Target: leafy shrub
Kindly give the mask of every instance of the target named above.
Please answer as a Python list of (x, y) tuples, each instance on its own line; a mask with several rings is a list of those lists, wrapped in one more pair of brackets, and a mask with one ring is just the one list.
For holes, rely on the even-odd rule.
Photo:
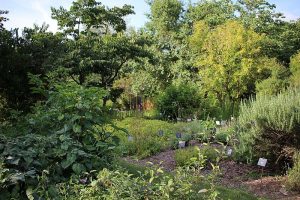
[(56, 86), (49, 94), (48, 100), (44, 103), (37, 104), (33, 112), (25, 117), (24, 129), (29, 132), (15, 134), (15, 136), (0, 135), (1, 178), (0, 186), (1, 194), (16, 194), (25, 195), (25, 191), (31, 186), (36, 185), (40, 176), (46, 171), (51, 178), (49, 183), (57, 183), (67, 180), (70, 176), (88, 171), (101, 169), (109, 163), (113, 154), (112, 150), (117, 142), (117, 138), (112, 136), (112, 131), (116, 128), (106, 116), (106, 110), (100, 106), (101, 101), (105, 92), (95, 88), (86, 88), (72, 84), (68, 84), (63, 86)]
[(238, 132), (239, 142), (237, 145), (237, 154), (239, 159), (246, 158), (249, 162), (260, 157), (264, 157), (268, 158), (270, 162), (280, 167), (284, 167), (284, 162), (288, 162), (292, 159), (290, 155), (294, 152), (290, 152), (289, 149), (300, 149), (300, 94), (299, 89), (295, 90), (289, 90), (276, 96), (270, 96), (260, 95), (256, 97), (256, 100), (251, 100), (250, 103), (242, 103), (240, 109), (240, 115), (238, 119), (238, 123), (239, 133)]
[(224, 143), (222, 144), (227, 144), (229, 141), (231, 137), (230, 133), (227, 132), (227, 131), (224, 131), (216, 133), (215, 138), (216, 141), (219, 142)]
[(203, 162), (203, 166), (210, 163), (215, 164), (220, 160), (221, 155), (220, 151), (209, 145), (207, 145), (200, 148), (198, 146), (185, 148), (186, 149), (180, 149), (176, 150), (175, 155), (175, 161), (177, 166), (187, 166), (192, 165), (197, 161)]
[(287, 185), (290, 189), (300, 191), (300, 152), (298, 152), (294, 155), (294, 159), (293, 168), (288, 170), (287, 177)]
[(291, 85), (295, 87), (299, 87), (300, 85), (300, 50), (299, 52), (291, 57), (290, 68), (290, 70), (292, 74), (290, 79)]
[(178, 169), (173, 175), (166, 174), (160, 169), (149, 169), (140, 175), (138, 176), (134, 176), (123, 170), (116, 170), (112, 171), (105, 169), (100, 171), (96, 179), (86, 186), (81, 184), (76, 181), (70, 184), (65, 184), (60, 187), (61, 196), (63, 196), (67, 199), (119, 199), (192, 199), (205, 199), (215, 191), (209, 188), (206, 193), (198, 193), (199, 190), (205, 188), (194, 188), (193, 185), (195, 181), (192, 176), (188, 175), (186, 171)]
[(216, 164), (220, 159), (222, 155), (222, 154), (219, 150), (214, 147), (209, 145), (205, 145), (204, 147), (200, 148), (200, 154), (201, 154), (207, 159), (208, 163)]
[[(124, 136), (123, 132), (121, 132), (117, 135), (121, 138), (121, 144), (119, 148), (118, 148), (121, 153), (126, 155), (134, 155), (139, 158), (143, 158), (157, 153), (169, 147), (170, 143), (169, 144), (168, 138), (170, 137), (172, 124), (163, 121), (157, 120), (148, 120), (140, 118), (127, 118), (119, 122), (117, 122), (117, 126), (127, 130), (129, 135), (133, 137), (133, 141), (129, 141), (127, 136)], [(161, 137), (159, 134), (160, 129), (163, 131), (163, 135)]]
[(200, 152), (199, 147), (191, 147), (184, 149), (180, 149), (176, 150), (175, 155), (175, 161), (177, 166), (186, 166), (191, 164), (191, 159), (196, 158), (198, 158), (198, 156)]
[(182, 84), (178, 86), (171, 85), (164, 92), (157, 97), (156, 104), (157, 108), (162, 115), (167, 119), (173, 119), (173, 120), (179, 117), (191, 117), (195, 114), (200, 111), (201, 105), (201, 98), (196, 87), (190, 85), (184, 84)]

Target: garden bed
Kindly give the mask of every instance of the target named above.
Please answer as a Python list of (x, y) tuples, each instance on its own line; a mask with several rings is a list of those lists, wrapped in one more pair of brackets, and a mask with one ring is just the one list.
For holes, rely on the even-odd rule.
[[(277, 177), (269, 176), (269, 172), (267, 170), (263, 173), (264, 177), (261, 177), (261, 172), (259, 167), (236, 162), (228, 159), (220, 161), (219, 166), (221, 171), (221, 175), (219, 176), (218, 181), (219, 185), (227, 187), (227, 188), (244, 189), (250, 193), (255, 194), (255, 196), (270, 199), (300, 199), (300, 194), (298, 193), (287, 191), (283, 185), (285, 180), (285, 177)], [(124, 160), (132, 164), (136, 164), (142, 166), (149, 167), (153, 164), (162, 168), (166, 171), (171, 172), (176, 168), (175, 155), (175, 150), (168, 150), (155, 155), (144, 159), (138, 160), (131, 157), (125, 157)], [(210, 173), (210, 169), (205, 169), (202, 171), (204, 175)]]

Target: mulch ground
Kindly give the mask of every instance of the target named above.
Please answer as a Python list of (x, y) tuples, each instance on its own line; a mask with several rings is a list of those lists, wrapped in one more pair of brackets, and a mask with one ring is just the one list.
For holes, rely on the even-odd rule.
[[(231, 160), (224, 160), (219, 163), (221, 174), (218, 180), (219, 184), (229, 188), (245, 189), (247, 191), (252, 194), (254, 194), (258, 197), (263, 197), (269, 199), (296, 200), (300, 200), (300, 193), (291, 192), (286, 190), (284, 185), (285, 177), (281, 177), (267, 176), (261, 178), (256, 176), (260, 173), (260, 169), (256, 166), (249, 165), (241, 163), (237, 163)], [(153, 164), (161, 167), (166, 171), (171, 172), (176, 168), (176, 164), (174, 158), (175, 154), (175, 150), (167, 150), (156, 155), (143, 159), (139, 160), (133, 159), (130, 157), (123, 158), (128, 162), (133, 164), (137, 164), (143, 166), (150, 166)], [(266, 176), (267, 172), (264, 173)]]

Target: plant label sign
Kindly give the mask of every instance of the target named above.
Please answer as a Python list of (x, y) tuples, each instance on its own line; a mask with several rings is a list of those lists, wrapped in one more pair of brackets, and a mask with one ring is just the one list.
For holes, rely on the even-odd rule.
[(265, 167), (267, 163), (267, 159), (263, 158), (259, 158), (259, 160), (257, 164), (258, 166)]
[(134, 140), (132, 136), (128, 136), (128, 141), (133, 141)]
[(193, 120), (189, 118), (188, 120), (187, 118), (187, 122), (191, 122)]
[(180, 145), (177, 147), (181, 148), (184, 148), (186, 144), (186, 142), (184, 141), (179, 141), (178, 145)]
[(181, 138), (182, 136), (182, 134), (180, 133), (176, 133), (176, 138)]
[(226, 125), (226, 121), (221, 120), (223, 121), (221, 121), (221, 126), (225, 126)]
[(230, 147), (227, 151), (227, 156), (231, 156), (233, 151)]
[(216, 121), (216, 125), (219, 126), (221, 125), (221, 122), (220, 121)]
[(164, 134), (163, 130), (159, 130), (158, 134), (159, 136), (163, 136)]

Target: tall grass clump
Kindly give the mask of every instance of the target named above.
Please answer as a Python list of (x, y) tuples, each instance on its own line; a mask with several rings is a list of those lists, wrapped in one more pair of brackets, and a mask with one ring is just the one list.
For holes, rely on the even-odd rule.
[(262, 95), (258, 95), (256, 99), (252, 99), (248, 102), (243, 102), (240, 107), (240, 114), (238, 120), (238, 135), (239, 141), (237, 145), (237, 155), (248, 161), (252, 161), (259, 157), (265, 157), (269, 159), (269, 161), (279, 167), (283, 167), (288, 162), (292, 161), (292, 156), (296, 149), (300, 148), (300, 89), (291, 89), (274, 96)]

